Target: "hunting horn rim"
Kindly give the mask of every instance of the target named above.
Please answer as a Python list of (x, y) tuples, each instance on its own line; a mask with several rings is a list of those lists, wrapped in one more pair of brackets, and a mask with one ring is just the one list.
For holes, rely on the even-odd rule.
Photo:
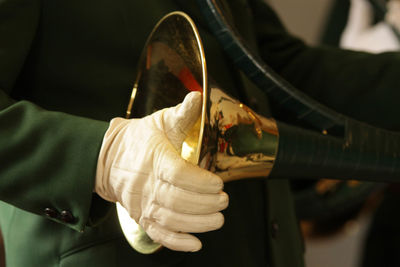
[[(205, 55), (203, 46), (199, 32), (194, 22), (186, 13), (179, 11), (174, 11), (161, 18), (154, 27), (147, 39), (140, 57), (139, 61), (137, 74), (129, 101), (126, 112), (126, 117), (127, 119), (131, 118), (133, 105), (139, 89), (139, 82), (142, 76), (142, 66), (146, 57), (146, 50), (154, 36), (160, 28), (161, 25), (171, 18), (183, 18), (185, 22), (189, 25), (197, 45), (195, 46), (200, 60), (202, 81), (202, 108), (198, 143), (200, 145), (203, 138), (206, 118), (206, 110), (208, 95), (207, 87), (208, 87), (207, 71)], [(138, 252), (144, 254), (151, 254), (159, 251), (162, 247), (162, 245), (153, 241), (146, 233), (129, 215), (126, 209), (118, 202), (116, 204), (118, 219), (124, 235), (129, 244)], [(201, 148), (198, 144), (195, 155), (190, 161), (196, 165), (199, 163)]]

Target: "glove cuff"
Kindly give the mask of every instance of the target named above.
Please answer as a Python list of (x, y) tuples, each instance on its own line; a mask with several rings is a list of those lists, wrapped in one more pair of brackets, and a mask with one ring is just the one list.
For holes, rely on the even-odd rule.
[(121, 118), (115, 118), (110, 121), (109, 126), (104, 136), (98, 158), (97, 165), (95, 182), (94, 191), (100, 196), (104, 199), (111, 202), (117, 202), (118, 200), (113, 191), (111, 186), (109, 182), (110, 178), (110, 172), (114, 157), (118, 149), (120, 141), (118, 137), (122, 133), (124, 132), (124, 127), (128, 124), (130, 120)]

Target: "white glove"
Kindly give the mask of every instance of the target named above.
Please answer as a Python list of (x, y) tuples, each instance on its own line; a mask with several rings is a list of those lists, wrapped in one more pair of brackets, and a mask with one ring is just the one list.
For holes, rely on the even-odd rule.
[[(341, 37), (340, 44), (342, 48), (378, 53), (386, 51), (396, 51), (400, 49), (400, 44), (396, 36), (393, 32), (389, 24), (385, 21), (380, 22), (372, 26), (373, 18), (373, 9), (370, 3), (365, 0), (351, 0), (351, 4), (348, 21), (344, 31)], [(392, 17), (392, 13), (388, 12)], [(396, 15), (400, 16), (400, 14)]]
[(188, 162), (181, 158), (179, 152), (187, 133), (195, 123), (200, 116), (202, 99), (201, 94), (197, 92), (193, 92), (187, 95), (183, 103), (171, 108), (167, 108), (140, 119), (128, 119), (117, 118), (113, 119), (105, 135), (99, 156), (96, 179), (95, 190), (102, 198), (112, 202), (118, 202), (127, 210), (130, 215), (146, 232), (153, 240), (172, 250), (187, 251), (196, 251), (201, 249), (201, 242), (194, 236), (187, 233), (197, 233), (215, 230), (223, 226), (224, 220), (223, 215), (219, 212), (228, 206), (228, 195), (222, 191), (224, 182), (216, 175)]

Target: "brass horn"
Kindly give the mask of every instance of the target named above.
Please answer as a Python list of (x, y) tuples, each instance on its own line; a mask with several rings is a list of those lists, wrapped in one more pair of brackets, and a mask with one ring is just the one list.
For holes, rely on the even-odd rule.
[[(127, 111), (127, 118), (144, 116), (166, 107), (170, 107), (180, 103), (189, 91), (201, 91), (203, 96), (202, 114), (182, 146), (182, 157), (191, 162), (218, 174), (225, 182), (237, 179), (266, 176), (280, 177), (303, 178), (329, 178), (345, 180), (353, 179), (386, 182), (398, 181), (400, 174), (400, 134), (377, 128), (355, 120), (328, 109), (313, 100), (313, 105), (320, 109), (311, 109), (306, 115), (315, 114), (329, 115), (338, 122), (329, 134), (326, 130), (322, 132), (290, 125), (261, 116), (239, 101), (229, 96), (214, 84), (210, 84), (208, 80), (205, 57), (200, 37), (196, 27), (191, 18), (181, 12), (172, 12), (161, 19), (150, 34), (139, 62), (138, 72)], [(128, 214), (123, 207), (117, 204), (118, 215), (124, 235), (132, 247), (139, 252), (147, 254), (157, 251), (162, 245), (153, 242)]]
[[(271, 118), (266, 118), (257, 114), (248, 107), (228, 95), (216, 86), (208, 84), (205, 57), (199, 34), (192, 20), (185, 14), (181, 12), (173, 12), (161, 19), (152, 32), (146, 44), (140, 60), (139, 70), (127, 111), (127, 118), (136, 117), (142, 117), (163, 108), (173, 106), (181, 102), (189, 91), (201, 91), (203, 96), (202, 114), (183, 144), (181, 156), (191, 162), (216, 173), (226, 181), (249, 177), (267, 176), (271, 170), (276, 156), (278, 145), (278, 132), (276, 122)], [(147, 254), (157, 251), (161, 246), (153, 242), (126, 212), (123, 207), (117, 204), (118, 214), (123, 231), (130, 245), (137, 251)]]

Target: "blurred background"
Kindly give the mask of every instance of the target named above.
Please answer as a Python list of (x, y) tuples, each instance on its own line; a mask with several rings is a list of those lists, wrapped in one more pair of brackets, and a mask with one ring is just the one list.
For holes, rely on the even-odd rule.
[[(302, 222), (302, 229), (305, 236), (305, 243), (306, 247), (305, 260), (307, 267), (338, 267), (358, 267), (361, 263), (361, 254), (371, 220), (372, 209), (367, 209), (366, 212), (357, 213), (356, 216), (350, 216), (350, 220), (339, 222), (341, 227), (328, 234), (318, 235), (312, 235), (308, 234), (309, 224)], [(284, 0), (266, 0), (277, 12), (288, 31), (304, 40), (308, 44), (313, 45), (317, 45), (321, 43), (325, 33), (331, 9), (335, 3), (345, 1), (337, 0), (306, 0), (302, 1)]]
[(272, 5), (289, 31), (295, 35), (299, 36), (309, 44), (318, 44), (325, 25), (327, 17), (334, 0), (305, 0), (301, 1), (287, 0), (265, 0), (271, 5)]

